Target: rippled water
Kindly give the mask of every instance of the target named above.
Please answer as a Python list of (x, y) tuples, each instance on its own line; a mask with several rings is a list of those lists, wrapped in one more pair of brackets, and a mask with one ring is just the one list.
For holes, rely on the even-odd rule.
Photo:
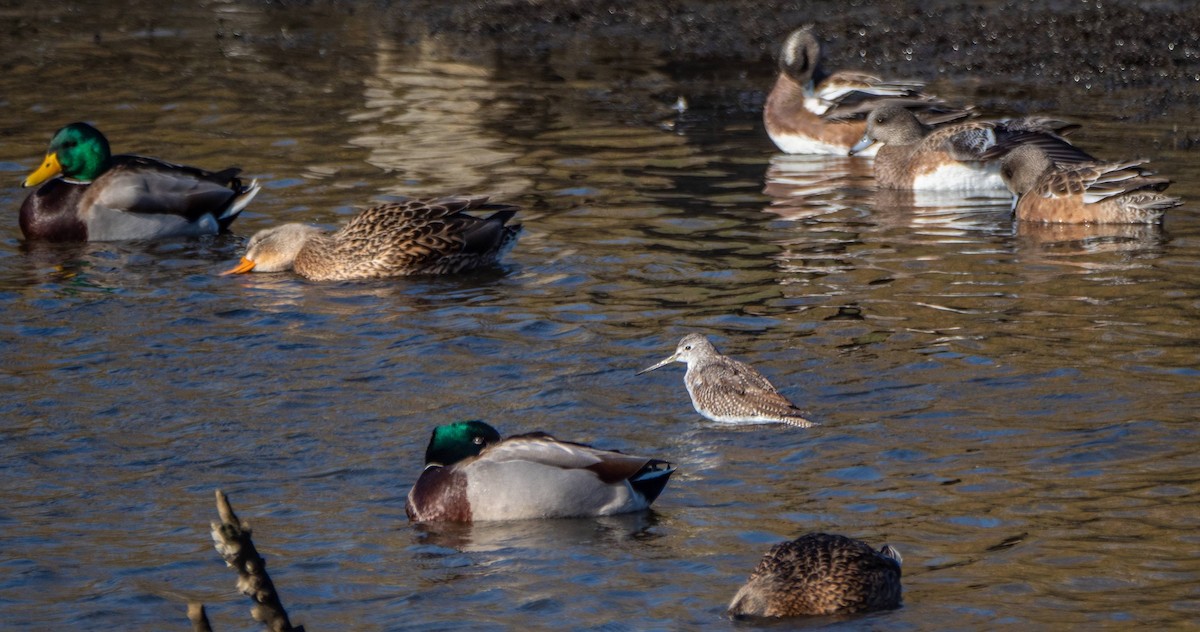
[[(1032, 94), (1085, 124), (1076, 141), (1104, 157), (1149, 156), (1190, 204), (1171, 212), (1163, 229), (1014, 226), (1004, 198), (916, 200), (874, 191), (867, 161), (776, 156), (753, 109), (770, 81), (770, 66), (699, 73), (598, 45), (526, 63), (448, 52), (444, 37), (395, 36), (396, 14), (215, 3), (160, 14), (150, 6), (64, 5), (5, 8), (8, 42), (0, 51), (0, 173), (0, 273), (3, 439), (0, 443), (0, 617), (6, 629), (185, 629), (184, 602), (202, 599), (220, 629), (249, 629), (248, 605), (209, 543), (213, 489), (223, 488), (254, 531), (294, 619), (312, 630), (537, 627), (612, 629), (727, 628), (724, 606), (770, 543), (821, 529), (893, 544), (905, 555), (905, 607), (844, 622), (802, 622), (882, 629), (1181, 625), (1200, 616), (1195, 437), (1200, 248), (1200, 161), (1172, 141), (1195, 121), (1191, 111), (1130, 112), (1080, 87), (1023, 86), (999, 77), (943, 78), (932, 87), (941, 95), (994, 103)], [(616, 518), (446, 527), (410, 526), (402, 510), (432, 425), (482, 417), (506, 433), (543, 429), (565, 438), (672, 459), (680, 470), (651, 513)], [(266, 184), (228, 237), (144, 244), (24, 245), (17, 224), (21, 177), (36, 165), (53, 130), (76, 118), (95, 122), (120, 150), (216, 169), (237, 163)], [(369, 204), (395, 196), (482, 192), (522, 204), (526, 233), (501, 270), (455, 278), (316, 285), (285, 274), (220, 277), (253, 231), (287, 219), (334, 226)], [(679, 366), (634, 378), (691, 330), (709, 334), (723, 351), (755, 364), (824, 425), (810, 430), (710, 425), (691, 411)], [(680, 95), (693, 107), (678, 117), (668, 107)]]

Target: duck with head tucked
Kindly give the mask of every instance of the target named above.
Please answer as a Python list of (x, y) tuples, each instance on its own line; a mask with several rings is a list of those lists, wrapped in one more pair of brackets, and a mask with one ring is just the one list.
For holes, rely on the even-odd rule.
[(1002, 147), (998, 149), (1006, 152), (1000, 162), (1001, 177), (1014, 195), (1014, 210), (1017, 221), (1074, 224), (1156, 224), (1161, 222), (1166, 211), (1182, 204), (1182, 199), (1162, 193), (1171, 181), (1142, 168), (1143, 160), (1110, 163), (1094, 162), (1070, 165), (1059, 164), (1045, 151), (1037, 146), (1019, 145), (1014, 148)]
[[(487, 202), (487, 197), (450, 197), (431, 200), (412, 200), (373, 207), (362, 212), (337, 231), (327, 232), (314, 226), (292, 223), (258, 231), (250, 240), (239, 265), (223, 274), (292, 271), (316, 282), (418, 275), (459, 273), (495, 263), (515, 244), (521, 228), (520, 224), (506, 225), (518, 210), (514, 205)], [(476, 217), (466, 211), (491, 212), (487, 217)]]
[(777, 79), (764, 105), (764, 123), (769, 136), (781, 151), (791, 154), (829, 154), (842, 156), (864, 135), (866, 115), (875, 108), (888, 103), (914, 110), (926, 123), (942, 123), (970, 116), (970, 108), (955, 108), (938, 99), (922, 93), (923, 83), (910, 81), (885, 81), (873, 75), (850, 71), (827, 72), (821, 65), (821, 49), (811, 24), (792, 31), (782, 46)]
[(778, 392), (768, 379), (750, 365), (720, 354), (706, 337), (695, 332), (682, 337), (673, 355), (636, 373), (640, 375), (675, 362), (681, 362), (687, 365), (684, 381), (696, 412), (711, 420), (724, 423), (781, 423), (802, 428), (818, 425), (804, 417), (804, 412)]
[(1043, 146), (1063, 163), (1095, 160), (1091, 156), (1070, 144), (1062, 135), (1076, 129), (1078, 125), (1043, 117), (1028, 117), (1017, 119), (960, 122), (934, 127), (921, 122), (905, 108), (888, 105), (872, 111), (867, 119), (866, 130), (861, 140), (849, 150), (855, 155), (879, 144), (873, 168), (879, 189), (971, 192), (1004, 189), (997, 162), (988, 151), (999, 144), (1018, 142)]
[(85, 123), (77, 122), (63, 127), (53, 137), (42, 166), (27, 177), (23, 187), (41, 186), (27, 197), (20, 210), (20, 227), (26, 239), (53, 241), (99, 241), (138, 240), (215, 234), (226, 229), (261, 189), (255, 181), (245, 186), (238, 177), (239, 169), (231, 168), (216, 173), (135, 155), (112, 155), (108, 141), (97, 129)]
[(502, 439), (496, 430), (482, 421), (462, 421), (435, 428), (426, 450), (424, 470), (408, 494), (405, 511), (412, 522), (465, 522), (601, 516), (645, 510), (661, 494), (675, 468), (667, 461), (596, 449), (588, 445), (562, 441), (540, 431)]
[(843, 536), (820, 533), (812, 533), (774, 546), (764, 556), (744, 586), (737, 592), (728, 609), (728, 615), (735, 617), (786, 617), (810, 615), (852, 614), (900, 607), (902, 597), (901, 574), (902, 557), (893, 547), (886, 545), (877, 551), (864, 542)]

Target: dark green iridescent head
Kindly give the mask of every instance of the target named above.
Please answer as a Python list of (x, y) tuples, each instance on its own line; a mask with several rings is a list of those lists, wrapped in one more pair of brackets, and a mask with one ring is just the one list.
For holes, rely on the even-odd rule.
[(479, 454), (484, 447), (500, 441), (500, 435), (493, 427), (481, 421), (471, 420), (457, 422), (437, 427), (433, 431), (425, 456), (425, 465), (435, 464), (447, 466)]
[(111, 154), (108, 142), (101, 132), (87, 123), (77, 122), (66, 126), (59, 130), (52, 139), (47, 152), (45, 164), (27, 179), (26, 186), (33, 186), (61, 172), (64, 177), (83, 182), (91, 182), (110, 167)]

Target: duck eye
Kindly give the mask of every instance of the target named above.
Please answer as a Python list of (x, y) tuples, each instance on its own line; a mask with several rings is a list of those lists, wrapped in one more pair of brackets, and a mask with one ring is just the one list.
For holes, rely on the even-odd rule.
[(692, 345), (687, 345), (683, 348), (686, 350), (690, 350), (692, 349)]
[(477, 445), (482, 445), (484, 442), (483, 437), (479, 437), (477, 436), (472, 439), (473, 443)]

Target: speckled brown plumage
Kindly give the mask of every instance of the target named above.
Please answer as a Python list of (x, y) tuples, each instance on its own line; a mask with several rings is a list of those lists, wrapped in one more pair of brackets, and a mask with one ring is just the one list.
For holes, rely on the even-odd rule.
[(734, 616), (783, 617), (806, 615), (848, 614), (900, 607), (902, 594), (899, 554), (888, 545), (878, 552), (862, 541), (838, 535), (813, 533), (773, 546), (762, 559), (746, 583), (733, 598), (727, 613)]
[(777, 391), (768, 379), (748, 364), (720, 354), (705, 336), (693, 333), (682, 338), (674, 355), (638, 373), (644, 373), (677, 361), (688, 364), (684, 381), (696, 411), (710, 420), (727, 423), (755, 423), (776, 422), (801, 427), (816, 425), (804, 417), (804, 412)]
[(1095, 162), (1073, 165), (1056, 164), (1042, 149), (1021, 145), (1008, 152), (1001, 161), (1001, 175), (1011, 191), (1017, 196), (1015, 215), (1018, 220), (1051, 223), (1112, 223), (1151, 224), (1160, 222), (1166, 211), (1183, 203), (1180, 198), (1162, 194), (1171, 181), (1155, 175), (1142, 167), (1144, 160), (1108, 163)]
[[(488, 202), (486, 197), (463, 197), (431, 200), (414, 200), (377, 206), (362, 212), (337, 231), (326, 233), (310, 226), (291, 224), (260, 231), (250, 240), (242, 265), (230, 272), (292, 270), (312, 280), (339, 280), (377, 278), (412, 275), (456, 273), (495, 263), (514, 244), (521, 229), (519, 224), (505, 225), (517, 212), (516, 206)], [(482, 218), (471, 215), (467, 211), (484, 211), (492, 213)]]

